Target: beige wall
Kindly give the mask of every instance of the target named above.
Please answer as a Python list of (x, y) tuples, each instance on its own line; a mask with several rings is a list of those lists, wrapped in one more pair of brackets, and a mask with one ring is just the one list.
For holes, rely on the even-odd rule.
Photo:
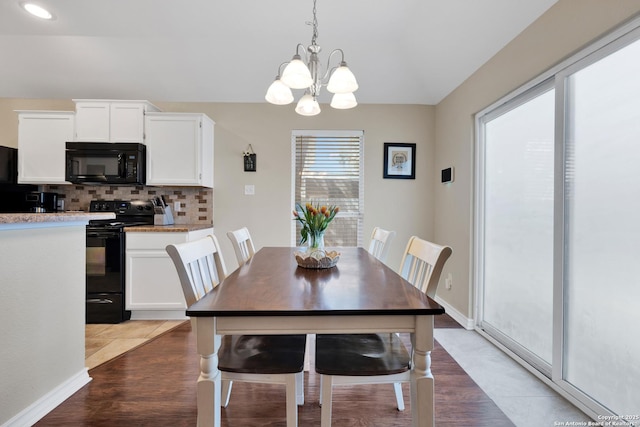
[[(289, 245), (291, 240), (291, 131), (295, 129), (345, 129), (365, 130), (365, 202), (364, 243), (368, 242), (371, 231), (375, 226), (396, 230), (397, 236), (391, 247), (388, 264), (397, 270), (406, 241), (413, 234), (429, 239), (433, 238), (434, 209), (433, 186), (440, 170), (434, 170), (434, 107), (398, 105), (361, 105), (354, 109), (337, 111), (324, 104), (322, 113), (315, 117), (301, 117), (293, 111), (294, 105), (280, 107), (266, 104), (172, 103), (150, 100), (164, 111), (205, 113), (215, 121), (215, 142), (214, 227), (221, 243), (228, 268), (233, 271), (237, 264), (231, 247), (225, 235), (227, 231), (244, 226), (250, 228), (256, 247)], [(28, 100), (0, 99), (0, 145), (17, 146), (17, 118), (14, 109), (74, 110), (72, 100)], [(382, 179), (383, 142), (408, 142), (417, 144), (416, 180)], [(242, 153), (250, 143), (257, 154), (257, 173), (244, 172)], [(244, 196), (244, 184), (255, 184), (255, 196)]]
[[(164, 111), (199, 111), (207, 114), (216, 121), (215, 142), (214, 227), (222, 245), (226, 263), (233, 270), (237, 264), (225, 232), (247, 225), (257, 247), (290, 245), (291, 239), (291, 137), (291, 131), (295, 129), (333, 129), (364, 130), (365, 146), (365, 204), (364, 241), (368, 242), (372, 227), (377, 226), (397, 230), (397, 235), (387, 262), (396, 269), (407, 241), (413, 233), (430, 239), (433, 234), (433, 203), (432, 188), (436, 173), (433, 168), (434, 154), (434, 107), (422, 106), (362, 105), (352, 110), (342, 111), (334, 110), (325, 105), (321, 114), (314, 117), (303, 117), (295, 114), (293, 105), (279, 107), (267, 104), (189, 104), (153, 102)], [(416, 180), (382, 179), (383, 142), (411, 142), (417, 144), (417, 161)], [(244, 172), (242, 153), (250, 143), (257, 154), (257, 172)], [(255, 184), (255, 196), (244, 196), (245, 184)]]
[(453, 285), (450, 291), (440, 288), (437, 295), (468, 318), (473, 318), (473, 295), (471, 274), (472, 226), (472, 212), (474, 144), (473, 115), (484, 108), (548, 69), (577, 50), (640, 11), (640, 0), (561, 0), (483, 66), (436, 107), (436, 170), (453, 165), (456, 169), (456, 181), (449, 186), (435, 186), (435, 240), (452, 246), (455, 252), (444, 269), (443, 276), (453, 273)]

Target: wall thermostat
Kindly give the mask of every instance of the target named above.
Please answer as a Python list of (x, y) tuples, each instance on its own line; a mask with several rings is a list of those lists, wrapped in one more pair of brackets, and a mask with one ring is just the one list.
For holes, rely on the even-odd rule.
[(454, 171), (453, 167), (448, 167), (450, 168), (443, 169), (441, 172), (441, 181), (442, 183), (446, 183), (453, 182), (454, 178)]

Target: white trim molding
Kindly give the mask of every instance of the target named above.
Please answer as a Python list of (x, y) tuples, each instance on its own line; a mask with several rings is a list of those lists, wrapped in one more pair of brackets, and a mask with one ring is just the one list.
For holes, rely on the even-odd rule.
[(443, 307), (445, 308), (445, 313), (451, 317), (463, 327), (467, 330), (475, 330), (475, 322), (473, 318), (468, 318), (464, 316), (461, 312), (454, 308), (449, 304), (441, 298), (436, 295), (435, 301)]
[(33, 403), (2, 425), (2, 427), (20, 427), (33, 425), (92, 380), (88, 373), (88, 369), (85, 368), (68, 379)]

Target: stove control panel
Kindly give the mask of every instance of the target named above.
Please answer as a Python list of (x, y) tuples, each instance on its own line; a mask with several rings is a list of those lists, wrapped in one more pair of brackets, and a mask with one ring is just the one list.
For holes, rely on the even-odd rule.
[(144, 216), (148, 215), (150, 216), (154, 215), (154, 207), (152, 201), (134, 200), (130, 201), (118, 200), (95, 200), (90, 202), (90, 212), (112, 212), (118, 215), (133, 215)]

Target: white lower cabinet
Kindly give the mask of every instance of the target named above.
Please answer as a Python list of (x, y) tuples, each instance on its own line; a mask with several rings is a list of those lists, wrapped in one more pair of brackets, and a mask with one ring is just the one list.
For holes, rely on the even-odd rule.
[(182, 243), (199, 239), (213, 233), (213, 227), (199, 230), (187, 232), (126, 232), (126, 274), (125, 287), (126, 309), (132, 311), (132, 319), (179, 319), (186, 318), (185, 311), (186, 305), (179, 279), (173, 263), (165, 249), (167, 245)]

